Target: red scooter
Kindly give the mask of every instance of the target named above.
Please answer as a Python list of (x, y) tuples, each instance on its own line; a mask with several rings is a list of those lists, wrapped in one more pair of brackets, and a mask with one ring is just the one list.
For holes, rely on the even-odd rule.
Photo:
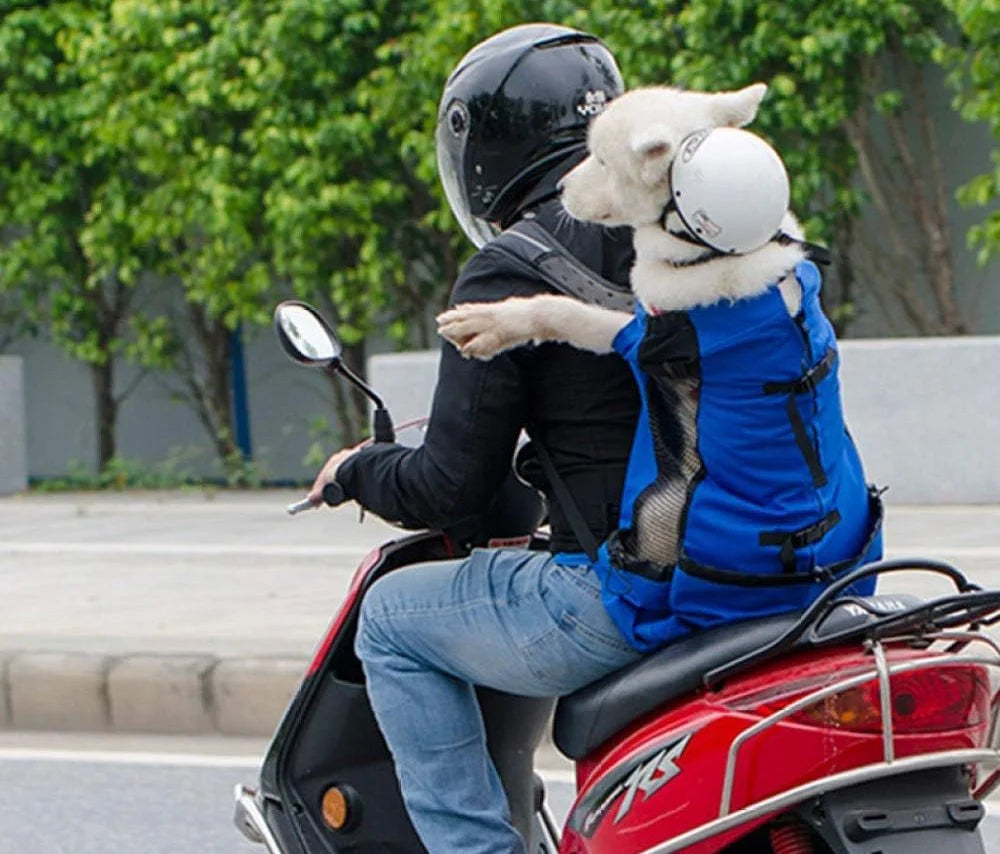
[[(918, 559), (882, 561), (862, 568), (832, 585), (806, 611), (723, 626), (680, 641), (557, 702), (552, 727), (555, 746), (576, 764), (576, 794), (561, 832), (546, 806), (541, 782), (531, 769), (532, 756), (550, 722), (551, 702), (481, 692), (490, 749), (531, 854), (668, 854), (672, 852), (744, 854), (970, 854), (985, 851), (979, 825), (985, 813), (981, 801), (1000, 780), (998, 717), (1000, 646), (981, 629), (1000, 620), (1000, 592), (983, 591), (948, 563)], [(422, 531), (385, 544), (367, 555), (272, 740), (255, 790), (237, 786), (236, 824), (248, 838), (264, 844), (269, 854), (423, 852), (403, 807), (387, 750), (367, 703), (363, 675), (352, 648), (360, 600), (368, 586), (384, 573), (412, 563), (455, 557), (477, 542), (468, 532)], [(302, 303), (284, 303), (275, 314), (282, 346), (298, 361), (340, 371), (338, 344), (322, 318)], [(909, 596), (840, 596), (859, 578), (903, 571), (933, 572), (952, 580), (956, 593), (928, 602)], [(375, 395), (375, 440), (392, 440), (389, 415)], [(546, 540), (535, 533), (527, 547), (544, 548)], [(339, 504), (335, 486), (324, 497)]]

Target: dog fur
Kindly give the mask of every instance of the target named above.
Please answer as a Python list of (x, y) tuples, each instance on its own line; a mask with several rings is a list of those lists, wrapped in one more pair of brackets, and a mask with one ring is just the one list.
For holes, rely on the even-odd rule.
[[(631, 272), (631, 288), (648, 311), (683, 310), (757, 295), (777, 281), (789, 314), (797, 313), (802, 295), (791, 271), (805, 256), (800, 246), (771, 243), (754, 252), (738, 256), (720, 256), (700, 265), (682, 266), (706, 251), (673, 236), (660, 225), (661, 213), (670, 196), (669, 167), (684, 137), (705, 127), (744, 126), (752, 121), (768, 87), (759, 83), (732, 92), (706, 93), (663, 87), (637, 88), (616, 99), (592, 123), (588, 138), (588, 156), (562, 180), (563, 206), (573, 218), (614, 226), (627, 225), (634, 229), (635, 262)], [(630, 320), (627, 314), (596, 307), (565, 296), (547, 295), (499, 302), (460, 305), (438, 316), (439, 332), (458, 347), (465, 356), (488, 359), (505, 350), (531, 342), (559, 341), (599, 353), (609, 352), (615, 335)], [(798, 239), (802, 233), (792, 213), (786, 214), (781, 230)], [(667, 225), (679, 231), (682, 226), (676, 213), (669, 214)]]

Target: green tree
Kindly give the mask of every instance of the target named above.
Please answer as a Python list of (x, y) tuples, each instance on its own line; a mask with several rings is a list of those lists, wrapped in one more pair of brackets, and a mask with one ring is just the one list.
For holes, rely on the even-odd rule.
[[(736, 3), (708, 0), (694, 4), (677, 4), (674, 20), (680, 42), (670, 59), (670, 78), (692, 88), (724, 88), (760, 79), (771, 86), (755, 127), (773, 140), (786, 159), (793, 184), (793, 202), (812, 238), (832, 242), (837, 251), (840, 304), (833, 309), (840, 322), (849, 319), (856, 288), (854, 262), (865, 268), (857, 277), (898, 316), (901, 308), (911, 329), (922, 333), (963, 332), (968, 328), (958, 309), (950, 250), (946, 198), (937, 141), (929, 112), (924, 71), (948, 22), (939, 0), (891, 3), (868, 0), (836, 0), (822, 4), (768, 0)], [(865, 199), (870, 200), (880, 223), (877, 230), (864, 228), (858, 220)], [(876, 230), (878, 240), (867, 239)]]
[[(84, 127), (95, 139), (135, 166), (135, 182), (144, 192), (120, 213), (130, 259), (165, 291), (161, 321), (169, 364), (182, 378), (174, 393), (190, 405), (212, 439), (219, 459), (229, 473), (240, 473), (243, 464), (236, 446), (231, 380), (232, 336), (242, 322), (266, 323), (271, 283), (266, 235), (261, 214), (263, 186), (245, 136), (257, 108), (258, 88), (252, 48), (268, 7), (264, 3), (199, 0), (160, 0), (156, 3), (112, 0), (110, 16), (72, 38), (71, 52), (82, 79), (82, 92), (92, 108)], [(110, 228), (103, 215), (94, 219)]]
[[(620, 61), (627, 85), (671, 84), (708, 89), (735, 88), (760, 79), (771, 88), (755, 127), (776, 144), (788, 163), (793, 183), (793, 203), (811, 238), (832, 244), (837, 258), (827, 295), (831, 310), (842, 329), (850, 322), (859, 287), (870, 292), (903, 332), (960, 333), (969, 328), (957, 301), (945, 184), (938, 141), (929, 106), (928, 76), (956, 22), (943, 0), (883, 3), (876, 0), (835, 0), (822, 4), (768, 0), (652, 0), (642, 5), (596, 0), (585, 9), (571, 2), (466, 2), (431, 0), (408, 33), (381, 48), (385, 63), (361, 84), (376, 114), (386, 121), (390, 135), (437, 206), (423, 205), (422, 226), (455, 235), (435, 182), (433, 151), (434, 106), (445, 76), (457, 58), (476, 41), (505, 26), (529, 20), (553, 20), (601, 35)], [(955, 7), (964, 7), (966, 36), (974, 46), (975, 100), (966, 100), (967, 117), (988, 121), (996, 99), (996, 12), (987, 12), (995, 3), (948, 0)], [(993, 199), (997, 176), (990, 174), (975, 181), (963, 192), (970, 201)], [(972, 233), (982, 246), (995, 222), (992, 216)], [(866, 211), (878, 221), (877, 229), (862, 217)], [(455, 244), (459, 259), (466, 247)]]
[(122, 247), (132, 242), (125, 213), (142, 191), (128, 163), (86, 131), (84, 126), (90, 104), (80, 95), (80, 69), (65, 55), (66, 34), (87, 31), (107, 15), (108, 1), (39, 3), (0, 3), (0, 154), (4, 163), (0, 190), (0, 295), (28, 327), (43, 326), (56, 344), (90, 367), (95, 398), (98, 465), (103, 467), (115, 454), (115, 427), (120, 403), (131, 389), (116, 389), (115, 362), (123, 354), (142, 361), (156, 361), (157, 327), (137, 307), (135, 285), (143, 260), (127, 256)]
[[(314, 302), (334, 322), (345, 345), (345, 360), (363, 372), (367, 338), (377, 326), (388, 324), (396, 341), (406, 341), (412, 331), (422, 329), (419, 317), (425, 297), (421, 288), (420, 261), (410, 236), (414, 214), (408, 181), (397, 149), (386, 141), (383, 125), (363, 100), (362, 83), (381, 63), (376, 50), (409, 25), (413, 4), (395, 0), (285, 0), (274, 5), (259, 34), (256, 78), (260, 100), (246, 137), (253, 149), (253, 167), (268, 178), (263, 210), (272, 249), (273, 270), (281, 292)], [(341, 442), (354, 442), (367, 431), (367, 402), (335, 379), (331, 385)]]
[[(994, 0), (945, 0), (945, 4), (955, 15), (960, 33), (958, 44), (945, 44), (937, 56), (951, 71), (951, 82), (960, 90), (955, 104), (967, 120), (987, 124), (995, 140), (1000, 141), (1000, 23), (1000, 5)], [(983, 264), (1000, 255), (1000, 212), (995, 204), (1000, 195), (1000, 144), (993, 149), (991, 168), (960, 188), (959, 198), (965, 205), (991, 207), (983, 221), (972, 228), (969, 234), (970, 246), (979, 248), (978, 259)]]

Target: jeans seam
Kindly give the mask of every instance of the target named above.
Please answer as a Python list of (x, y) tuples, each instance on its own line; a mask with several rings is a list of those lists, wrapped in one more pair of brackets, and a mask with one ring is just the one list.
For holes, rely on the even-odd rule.
[(411, 616), (421, 616), (439, 614), (450, 614), (459, 613), (486, 604), (497, 606), (499, 601), (491, 597), (481, 597), (473, 600), (445, 606), (437, 605), (425, 607), (396, 606), (389, 608), (382, 608), (376, 611), (367, 611), (366, 616), (377, 621), (380, 617)]
[(587, 623), (581, 620), (576, 615), (569, 613), (563, 614), (563, 620), (568, 624), (574, 627), (587, 637), (597, 643), (599, 643), (617, 651), (628, 652), (633, 650), (623, 638), (621, 641), (603, 634), (590, 627)]
[(556, 564), (568, 581), (576, 587), (589, 595), (595, 600), (599, 600), (601, 596), (601, 589), (599, 584), (593, 585), (586, 582), (582, 576), (583, 572), (592, 572), (591, 568), (583, 567), (578, 568), (580, 571), (573, 571), (577, 568), (572, 568)]

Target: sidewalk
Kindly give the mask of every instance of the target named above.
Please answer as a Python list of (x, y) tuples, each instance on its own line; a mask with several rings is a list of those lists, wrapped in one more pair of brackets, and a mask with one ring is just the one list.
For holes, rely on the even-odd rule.
[[(158, 493), (29, 495), (0, 499), (0, 729), (76, 730), (269, 736), (350, 581), (354, 567), (372, 546), (402, 534), (369, 515), (360, 526), (356, 506), (287, 516), (282, 508), (299, 494), (278, 490), (240, 493)], [(1000, 506), (890, 507), (887, 528), (889, 556), (918, 555), (951, 560), (983, 586), (1000, 586)], [(908, 589), (927, 596), (946, 591), (946, 584), (900, 576), (882, 585), (885, 591)]]

